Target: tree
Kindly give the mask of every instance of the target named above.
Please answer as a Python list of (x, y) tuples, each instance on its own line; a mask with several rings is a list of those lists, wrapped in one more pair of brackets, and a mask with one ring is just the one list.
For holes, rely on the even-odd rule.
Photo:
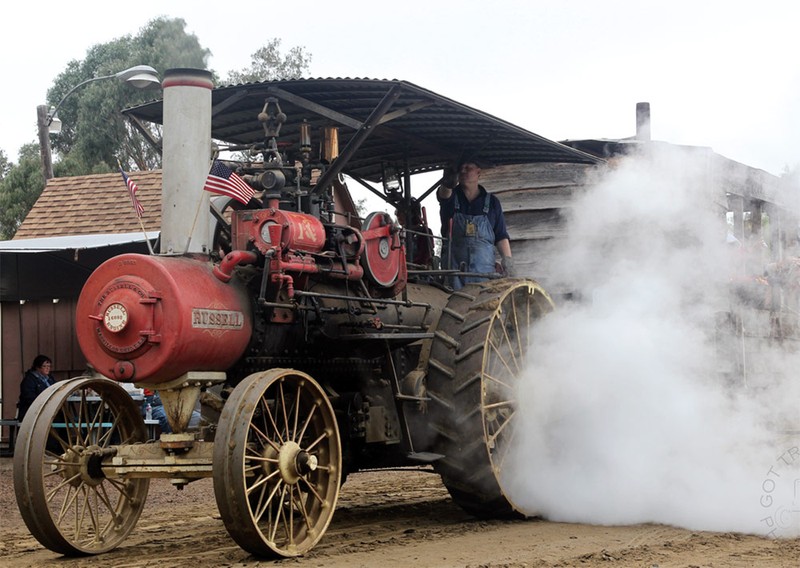
[[(84, 164), (88, 169), (77, 173), (115, 170), (119, 161), (125, 169), (152, 169), (160, 165), (160, 158), (155, 150), (146, 145), (141, 135), (133, 130), (121, 114), (120, 109), (143, 103), (158, 97), (157, 93), (141, 91), (118, 82), (109, 80), (90, 83), (71, 94), (58, 111), (63, 124), (61, 134), (53, 136), (53, 147), (61, 159), (69, 155), (73, 165)], [(91, 46), (84, 61), (71, 61), (64, 72), (57, 77), (47, 96), (48, 103), (53, 107), (68, 91), (81, 82), (94, 77), (109, 75), (138, 64), (148, 64), (163, 73), (164, 69), (184, 67), (206, 68), (210, 51), (201, 46), (195, 35), (186, 33), (184, 19), (157, 18), (148, 23), (136, 36), (127, 35), (107, 43)]]
[(10, 169), (11, 165), (4, 151), (0, 148), (0, 183), (2, 181)]
[(44, 188), (44, 183), (41, 173), (41, 164), (38, 144), (31, 143), (21, 147), (19, 155), (19, 163), (8, 168), (0, 183), (0, 239), (6, 240), (12, 238), (27, 214), (37, 200)]
[(239, 71), (230, 71), (227, 80), (231, 83), (255, 82), (282, 79), (290, 79), (297, 78), (308, 72), (311, 56), (303, 47), (294, 47), (289, 50), (286, 55), (281, 54), (280, 49), (281, 39), (273, 38), (264, 46), (251, 55), (251, 63), (249, 68), (245, 68)]
[[(123, 116), (119, 110), (159, 98), (160, 92), (144, 92), (112, 80), (88, 83), (72, 93), (57, 111), (62, 123), (62, 131), (50, 139), (55, 153), (54, 172), (56, 176), (79, 175), (116, 171), (118, 162), (126, 170), (160, 168), (160, 155)], [(92, 46), (83, 61), (71, 60), (64, 71), (57, 76), (47, 94), (48, 106), (55, 107), (73, 87), (88, 79), (109, 75), (139, 64), (150, 65), (160, 72), (172, 68), (193, 68), (206, 69), (210, 51), (201, 46), (197, 37), (186, 32), (186, 22), (180, 18), (171, 19), (161, 17), (151, 21), (134, 36), (127, 35), (106, 43)], [(33, 144), (21, 148), (19, 163), (14, 166), (0, 150), (0, 238), (11, 238), (44, 188), (38, 146)], [(307, 71), (311, 56), (301, 47), (292, 48), (286, 55), (280, 54), (280, 39), (274, 39), (253, 54), (250, 68), (229, 75), (231, 81), (256, 81), (296, 77)], [(155, 140), (161, 138), (160, 126), (148, 125)], [(211, 70), (213, 81), (218, 82), (218, 76)]]

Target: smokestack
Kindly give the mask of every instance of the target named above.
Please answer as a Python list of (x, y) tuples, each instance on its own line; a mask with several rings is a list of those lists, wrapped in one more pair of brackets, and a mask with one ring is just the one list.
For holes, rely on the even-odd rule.
[(649, 102), (640, 102), (636, 104), (636, 139), (642, 141), (651, 141), (650, 116), (650, 106)]
[(163, 83), (163, 158), (161, 238), (160, 253), (165, 254), (208, 253), (211, 247), (211, 237), (209, 225), (206, 221), (209, 205), (209, 193), (202, 190), (210, 167), (211, 151), (211, 95), (213, 84), (211, 72), (199, 69), (170, 69), (165, 71)]

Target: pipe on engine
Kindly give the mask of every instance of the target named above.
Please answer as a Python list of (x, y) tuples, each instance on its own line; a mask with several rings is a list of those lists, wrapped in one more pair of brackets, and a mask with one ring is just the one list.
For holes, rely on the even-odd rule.
[(212, 271), (214, 275), (222, 282), (226, 283), (231, 280), (235, 267), (244, 264), (253, 264), (257, 262), (258, 256), (255, 252), (237, 250), (229, 253), (223, 258), (219, 265), (214, 267)]

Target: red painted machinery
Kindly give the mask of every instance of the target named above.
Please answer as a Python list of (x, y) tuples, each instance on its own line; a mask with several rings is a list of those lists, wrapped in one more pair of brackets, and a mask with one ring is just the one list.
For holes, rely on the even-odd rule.
[[(34, 535), (46, 547), (63, 554), (99, 553), (116, 547), (134, 527), (144, 504), (150, 477), (170, 478), (177, 487), (203, 477), (213, 477), (217, 504), (227, 529), (238, 544), (258, 556), (302, 555), (321, 539), (334, 513), (340, 485), (348, 474), (366, 468), (432, 464), (459, 505), (479, 516), (521, 515), (505, 489), (503, 464), (513, 433), (515, 383), (523, 371), (531, 325), (552, 308), (551, 300), (533, 280), (486, 277), (454, 293), (429, 254), (418, 254), (430, 239), (417, 199), (411, 198), (407, 175), (399, 188), (385, 186), (384, 197), (410, 224), (404, 227), (383, 211), (359, 217), (340, 178), (347, 165), (381, 158), (357, 154), (362, 142), (385, 121), (437, 102), (449, 111), (467, 112), (450, 101), (406, 86), (420, 101), (397, 101), (403, 91), (394, 85), (359, 122), (283, 90), (280, 83), (269, 87), (262, 112), (251, 119), (264, 125), (265, 137), (254, 143), (233, 143), (229, 148), (255, 158), (228, 164), (258, 193), (246, 206), (225, 197), (212, 200), (213, 237), (206, 241), (191, 218), (199, 206), (208, 207), (208, 194), (199, 190), (208, 169), (191, 156), (182, 161), (169, 153), (199, 135), (183, 132), (172, 146), (166, 136), (181, 128), (197, 128), (210, 120), (210, 79), (204, 73), (179, 70), (164, 79), (164, 216), (159, 255), (127, 254), (108, 260), (88, 278), (77, 306), (76, 325), (81, 349), (98, 374), (57, 384), (37, 400), (21, 426), (14, 471), (15, 486), (23, 517)], [(159, 390), (173, 432), (148, 441), (140, 410), (118, 382)], [(381, 151), (393, 156), (400, 147), (410, 158), (405, 173), (443, 166), (441, 153), (429, 153), (431, 143), (384, 128), (383, 138), (396, 141)], [(335, 139), (326, 125), (335, 118), (354, 129), (342, 153), (331, 152)], [(304, 115), (285, 144), (278, 131), (286, 118), (280, 101)], [(169, 121), (172, 90), (195, 118), (176, 126)], [(312, 155), (309, 121), (319, 114), (325, 139), (319, 156)], [(181, 203), (170, 186), (183, 184), (195, 188), (199, 205)], [(189, 419), (199, 399), (205, 419), (200, 429), (189, 429)], [(196, 145), (200, 156), (210, 148), (210, 128)], [(494, 126), (518, 133), (495, 118)], [(187, 219), (187, 230), (172, 234)]]

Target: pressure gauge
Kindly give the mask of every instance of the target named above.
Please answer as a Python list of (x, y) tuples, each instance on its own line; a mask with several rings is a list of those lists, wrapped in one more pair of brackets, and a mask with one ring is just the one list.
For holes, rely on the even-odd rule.
[(278, 239), (280, 238), (280, 232), (275, 232), (275, 228), (273, 231), (269, 231), (271, 227), (278, 227), (278, 224), (273, 221), (268, 221), (261, 225), (260, 232), (261, 239), (266, 243), (270, 245), (279, 245), (279, 242), (272, 242), (271, 232), (274, 232)]

